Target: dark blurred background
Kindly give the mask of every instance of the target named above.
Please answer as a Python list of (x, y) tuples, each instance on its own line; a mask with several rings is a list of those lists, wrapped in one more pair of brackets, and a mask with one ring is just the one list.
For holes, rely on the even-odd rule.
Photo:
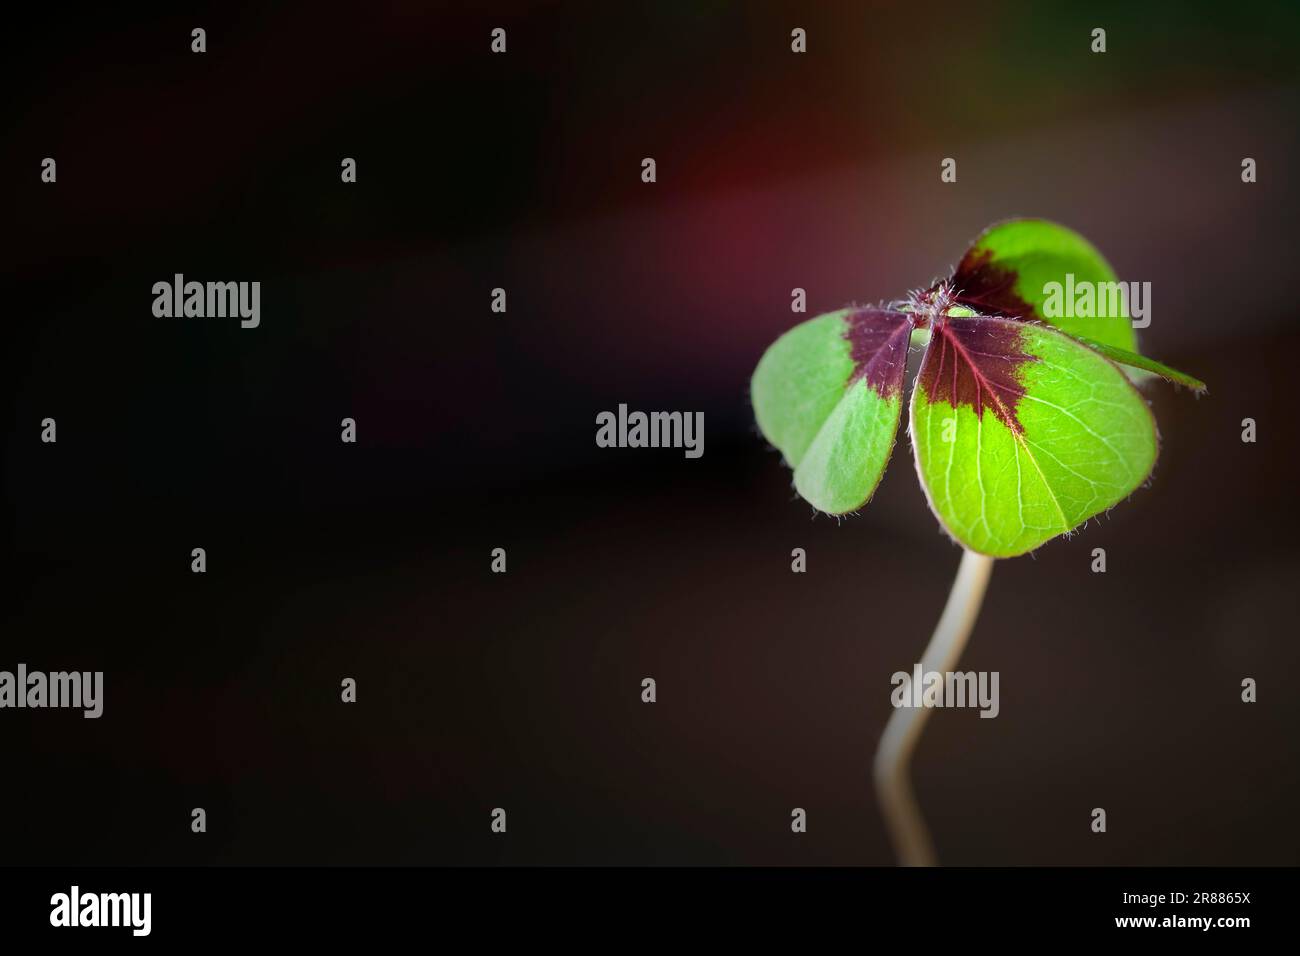
[[(384, 863), (885, 864), (893, 859), (870, 785), (869, 761), (889, 712), (889, 675), (919, 660), (960, 556), (928, 511), (903, 437), (875, 500), (856, 518), (815, 517), (753, 425), (747, 379), (764, 348), (791, 324), (790, 289), (806, 288), (810, 314), (901, 294), (946, 273), (981, 227), (1012, 215), (1048, 216), (1087, 234), (1126, 278), (1152, 282), (1154, 316), (1142, 349), (1208, 381), (1208, 397), (1149, 387), (1164, 443), (1151, 484), (1075, 536), (999, 566), (962, 668), (1001, 672), (1001, 716), (940, 710), (919, 745), (915, 782), (943, 862), (955, 864), (1293, 864), (1300, 861), (1297, 664), (1295, 224), (1298, 220), (1296, 4), (429, 4), (174, 6), (164, 15), (50, 6), (7, 31), (6, 272), (5, 596), (0, 668), (104, 670), (106, 714), (95, 722), (70, 711), (0, 711), (0, 863)], [(618, 406), (705, 412), (705, 455), (596, 448), (595, 413)], [(153, 317), (151, 285), (178, 272), (199, 280), (261, 280), (263, 323)], [(508, 835), (489, 833), (491, 808), (508, 809)], [(339, 703), (341, 678), (358, 680), (358, 704)], [(508, 549), (508, 574), (489, 573), (492, 548)], [(338, 441), (342, 417), (358, 420), (358, 444)], [(339, 183), (342, 157), (357, 158), (358, 183)], [(789, 832), (794, 806), (808, 809), (808, 834)], [(958, 183), (940, 183), (941, 158), (957, 158)], [(45, 416), (58, 419), (58, 445), (39, 442)], [(207, 548), (208, 573), (190, 573), (191, 548)], [(43, 157), (57, 158), (58, 184), (39, 182)], [(495, 26), (507, 29), (508, 54), (488, 53)], [(790, 573), (791, 548), (807, 549), (808, 573)], [(190, 808), (202, 806), (210, 832), (190, 833)], [(1259, 703), (1240, 702), (1242, 678), (1258, 680)], [(639, 702), (644, 676), (658, 680), (658, 703)], [(488, 310), (493, 287), (508, 290), (507, 314)], [(808, 54), (790, 53), (792, 28), (807, 30)], [(1242, 157), (1258, 160), (1258, 183), (1241, 183)], [(189, 52), (194, 26), (207, 29), (207, 54)], [(1089, 52), (1092, 28), (1107, 29), (1107, 53)], [(1096, 806), (1110, 815), (1104, 837), (1088, 829)], [(644, 156), (657, 159), (658, 183), (640, 182)], [(1090, 573), (1094, 547), (1107, 549), (1108, 573)], [(1240, 441), (1244, 417), (1258, 421), (1258, 443)]]

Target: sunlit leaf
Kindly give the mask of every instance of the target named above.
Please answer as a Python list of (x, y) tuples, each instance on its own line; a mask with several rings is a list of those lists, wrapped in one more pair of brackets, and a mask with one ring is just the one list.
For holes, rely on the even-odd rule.
[(910, 426), (918, 472), (933, 510), (953, 538), (971, 550), (1000, 557), (1020, 555), (1075, 527), (1127, 497), (1149, 476), (1157, 454), (1156, 426), (1145, 401), (1115, 365), (1080, 343), (1047, 327), (1004, 318), (948, 318), (935, 322), (913, 393)]

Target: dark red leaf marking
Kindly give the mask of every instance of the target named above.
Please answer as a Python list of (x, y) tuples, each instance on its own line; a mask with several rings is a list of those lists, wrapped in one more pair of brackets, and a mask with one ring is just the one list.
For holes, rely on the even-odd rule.
[(865, 308), (851, 313), (846, 320), (845, 338), (849, 341), (854, 368), (846, 387), (862, 377), (880, 397), (887, 399), (902, 393), (913, 318), (907, 313), (885, 309)]
[(918, 378), (918, 385), (929, 402), (946, 402), (956, 409), (964, 405), (970, 407), (981, 419), (987, 409), (1018, 435), (1023, 429), (1016, 415), (1017, 404), (1026, 391), (1020, 380), (1020, 366), (1035, 359), (1023, 350), (1023, 330), (1016, 322), (1001, 318), (957, 318), (948, 317), (935, 320)]
[(953, 276), (947, 284), (953, 288), (955, 301), (985, 314), (996, 314), (1024, 321), (1039, 319), (1032, 305), (1013, 291), (1019, 274), (1014, 270), (993, 264), (991, 251), (971, 249), (966, 253)]

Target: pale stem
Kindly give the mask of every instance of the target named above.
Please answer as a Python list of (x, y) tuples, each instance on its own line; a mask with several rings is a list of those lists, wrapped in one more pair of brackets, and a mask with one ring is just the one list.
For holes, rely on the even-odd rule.
[[(930, 707), (896, 707), (888, 720), (875, 756), (874, 775), (877, 793), (888, 831), (901, 863), (908, 866), (933, 866), (936, 860), (934, 846), (916, 800), (910, 781), (910, 763), (920, 735), (930, 715)], [(978, 615), (993, 565), (993, 558), (965, 549), (944, 610), (921, 660), (922, 673), (952, 671), (957, 664)]]

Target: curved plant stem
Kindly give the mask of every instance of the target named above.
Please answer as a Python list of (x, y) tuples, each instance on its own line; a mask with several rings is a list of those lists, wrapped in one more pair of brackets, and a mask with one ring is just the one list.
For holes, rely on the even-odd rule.
[[(901, 863), (910, 866), (932, 866), (935, 862), (935, 851), (911, 786), (909, 770), (912, 755), (930, 713), (928, 707), (898, 707), (892, 713), (882, 736), (874, 761), (875, 784), (885, 821)], [(965, 550), (944, 610), (922, 658), (922, 673), (951, 671), (957, 664), (979, 612), (994, 560), (990, 557)]]

